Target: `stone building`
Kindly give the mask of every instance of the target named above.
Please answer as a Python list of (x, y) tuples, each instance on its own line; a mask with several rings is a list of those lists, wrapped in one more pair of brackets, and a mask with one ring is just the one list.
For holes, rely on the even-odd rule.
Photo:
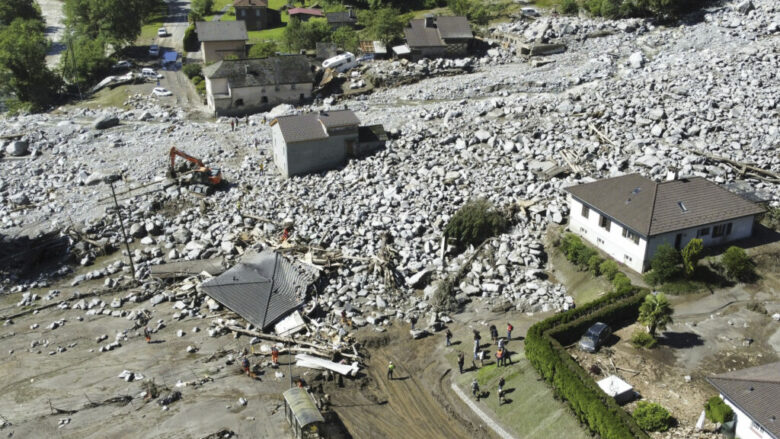
[(234, 55), (240, 57), (245, 57), (246, 53), (246, 45), (248, 37), (245, 21), (210, 21), (208, 22), (196, 22), (196, 29), (201, 46), (201, 50), (203, 57), (203, 62), (208, 63), (215, 62), (223, 59), (229, 55)]
[(703, 178), (686, 178), (658, 183), (638, 174), (630, 174), (566, 188), (570, 211), (569, 229), (602, 250), (617, 261), (638, 272), (644, 271), (660, 245), (667, 244), (681, 250), (692, 238), (702, 239), (704, 246), (717, 246), (751, 236), (756, 215), (764, 212), (763, 208)]
[(362, 127), (356, 115), (351, 110), (333, 110), (299, 114), (280, 117), (271, 122), (272, 129), (274, 162), (282, 175), (286, 177), (337, 168), (345, 164), (348, 157), (364, 155), (382, 146), (386, 140), (386, 135), (381, 125)]
[(244, 21), (248, 31), (254, 31), (267, 29), (279, 26), (281, 23), (279, 11), (268, 8), (268, 0), (235, 0), (233, 4), (235, 11), (235, 16), (237, 21)]
[(422, 19), (411, 20), (408, 27), (404, 29), (405, 37), (413, 58), (461, 57), (467, 54), (474, 39), (468, 20), (463, 16), (435, 16), (429, 15)]
[(304, 55), (284, 55), (274, 57), (255, 59), (223, 60), (204, 68), (203, 73), (206, 84), (207, 103), (211, 111), (218, 115), (242, 115), (266, 110), (281, 103), (300, 104), (311, 98), (314, 77), (311, 64)]

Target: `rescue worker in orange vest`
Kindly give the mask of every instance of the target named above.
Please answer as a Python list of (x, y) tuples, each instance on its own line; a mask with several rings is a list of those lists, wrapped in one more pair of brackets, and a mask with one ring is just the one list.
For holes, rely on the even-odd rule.
[(281, 239), (281, 243), (282, 242), (286, 241), (289, 237), (290, 233), (288, 228), (286, 227), (283, 232)]
[(497, 350), (495, 356), (496, 354), (497, 362), (497, 367), (504, 366), (503, 357), (504, 352), (503, 349), (499, 349), (500, 350)]
[(250, 367), (250, 363), (248, 359), (249, 358), (244, 357), (242, 361), (242, 368), (248, 377), (251, 373)]
[(274, 366), (278, 366), (278, 359), (279, 353), (278, 349), (274, 346), (271, 351), (272, 363)]

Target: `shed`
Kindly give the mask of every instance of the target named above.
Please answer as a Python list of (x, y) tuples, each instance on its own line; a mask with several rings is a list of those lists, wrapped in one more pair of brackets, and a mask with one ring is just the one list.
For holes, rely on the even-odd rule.
[(619, 404), (630, 402), (633, 399), (634, 395), (633, 387), (622, 379), (614, 375), (610, 375), (597, 383), (602, 390), (609, 396), (613, 397)]
[(163, 65), (167, 67), (171, 64), (175, 64), (178, 58), (178, 52), (174, 51), (167, 51), (163, 53), (162, 61)]
[(325, 421), (319, 410), (318, 410), (312, 397), (305, 389), (296, 387), (286, 390), (283, 395), (285, 406), (285, 415), (292, 428), (293, 432), (295, 438), (300, 439), (319, 438), (321, 429)]

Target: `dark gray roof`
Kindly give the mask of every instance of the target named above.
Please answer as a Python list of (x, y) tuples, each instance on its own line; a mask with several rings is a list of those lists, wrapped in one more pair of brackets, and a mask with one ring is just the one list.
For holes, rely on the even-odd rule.
[(206, 67), (203, 70), (204, 77), (211, 79), (228, 78), (231, 88), (238, 88), (300, 83), (311, 83), (314, 78), (309, 61), (304, 55), (283, 55), (274, 57), (255, 59), (223, 60)]
[(265, 251), (258, 254), (247, 256), (244, 260), (221, 275), (204, 282), (201, 287), (205, 293), (259, 328), (264, 329), (275, 323), (304, 302), (308, 288), (316, 279), (314, 273), (303, 269), (302, 266), (293, 264), (279, 254), (272, 251)]
[(235, 0), (233, 4), (235, 8), (236, 7), (268, 7), (268, 0)]
[(431, 27), (425, 27), (426, 19), (421, 19), (411, 20), (408, 27), (404, 29), (405, 36), (407, 43), (410, 47), (438, 47), (447, 45), (444, 40), (451, 39), (468, 39), (473, 38), (469, 22), (466, 17), (460, 16), (440, 16), (434, 18), (435, 22), (435, 26)]
[(737, 406), (751, 418), (758, 423), (775, 438), (780, 438), (780, 361), (760, 366), (721, 374), (707, 379), (722, 395)]
[(297, 115), (282, 116), (272, 121), (272, 125), (278, 123), (283, 136), (286, 143), (290, 143), (323, 139), (328, 137), (327, 130), (340, 127), (351, 126), (357, 126), (360, 122), (356, 115), (350, 110), (338, 110), (334, 111), (329, 111), (305, 113)]
[(630, 174), (622, 176), (565, 188), (575, 197), (631, 229), (645, 236), (653, 236), (674, 231), (762, 213), (765, 209), (701, 177), (682, 179), (657, 183), (638, 174)]
[(333, 12), (325, 14), (327, 19), (328, 23), (343, 23), (352, 24), (357, 22), (357, 18), (353, 15), (355, 14), (348, 11), (343, 12)]
[(198, 40), (202, 42), (221, 41), (246, 41), (248, 37), (245, 21), (240, 20), (235, 21), (220, 21), (196, 22), (196, 28), (198, 36)]

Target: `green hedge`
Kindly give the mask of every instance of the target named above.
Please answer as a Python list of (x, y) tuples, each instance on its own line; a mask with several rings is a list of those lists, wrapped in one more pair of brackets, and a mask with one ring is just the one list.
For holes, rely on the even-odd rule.
[(585, 305), (554, 316), (533, 325), (527, 332), (525, 343), (526, 356), (532, 365), (553, 388), (556, 395), (564, 399), (582, 423), (605, 439), (625, 439), (634, 438), (649, 439), (648, 435), (638, 426), (635, 420), (610, 397), (603, 393), (591, 377), (572, 358), (563, 347), (576, 341), (590, 325), (598, 321), (614, 326), (618, 326), (635, 321), (638, 315), (638, 309), (648, 291), (634, 287), (628, 290), (613, 292)]

